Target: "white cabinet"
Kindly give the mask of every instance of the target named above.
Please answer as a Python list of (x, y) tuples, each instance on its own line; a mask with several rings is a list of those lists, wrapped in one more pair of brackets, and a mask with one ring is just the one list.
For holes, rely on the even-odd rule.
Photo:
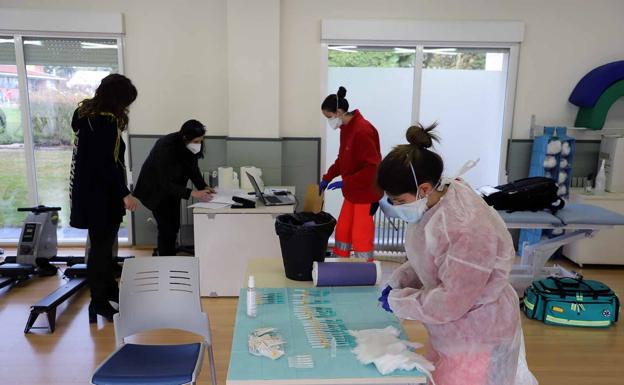
[[(563, 251), (565, 256), (579, 265), (588, 264), (603, 264), (624, 265), (624, 226), (617, 226), (610, 229), (603, 229), (598, 231), (594, 237), (577, 241), (565, 246)], [(573, 191), (570, 196), (570, 200), (575, 203), (584, 203), (602, 207), (619, 213), (624, 215), (624, 193), (607, 193), (595, 195), (590, 195)]]
[(200, 263), (200, 292), (202, 296), (237, 296), (243, 284), (248, 261), (254, 258), (281, 258), (281, 253), (279, 239), (275, 232), (275, 220), (278, 215), (293, 212), (295, 206), (278, 206), (266, 207), (259, 204), (255, 209), (235, 209), (227, 208), (215, 210), (200, 208), (195, 208), (193, 212), (194, 224), (195, 253)]

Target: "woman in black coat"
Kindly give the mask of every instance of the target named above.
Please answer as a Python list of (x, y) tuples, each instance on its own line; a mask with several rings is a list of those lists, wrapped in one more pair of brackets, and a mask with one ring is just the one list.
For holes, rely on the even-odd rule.
[[(201, 201), (207, 202), (212, 199), (213, 190), (208, 187), (203, 178), (198, 165), (198, 159), (203, 157), (203, 141), (206, 129), (203, 124), (196, 120), (189, 120), (183, 124), (180, 130), (160, 138), (156, 143), (142, 166), (134, 192), (135, 196), (148, 208), (152, 211), (157, 223), (158, 233), (158, 254), (162, 256), (176, 255), (176, 240), (180, 225), (180, 199), (188, 200), (191, 196)], [(190, 178), (197, 190), (195, 191), (186, 187)]]
[(70, 225), (76, 228), (87, 229), (91, 247), (89, 251), (87, 266), (87, 280), (91, 293), (91, 302), (89, 306), (89, 321), (95, 322), (97, 313), (111, 321), (116, 311), (108, 301), (119, 302), (119, 290), (114, 275), (112, 260), (112, 250), (126, 209), (134, 211), (139, 204), (127, 188), (124, 158), (125, 146), (121, 133), (128, 125), (128, 108), (137, 96), (137, 90), (127, 77), (117, 74), (111, 74), (104, 78), (97, 89), (93, 98), (82, 101), (74, 112), (71, 125), (75, 134), (70, 183), (70, 196), (71, 204)]

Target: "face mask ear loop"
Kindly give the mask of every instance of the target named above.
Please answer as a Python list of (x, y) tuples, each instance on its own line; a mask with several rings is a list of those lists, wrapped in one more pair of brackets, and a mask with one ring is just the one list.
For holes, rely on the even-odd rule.
[(462, 176), (467, 172), (476, 166), (480, 160), (480, 158), (476, 158), (478, 159), (467, 161), (457, 173), (454, 178), (458, 178)]
[(420, 197), (418, 181), (413, 167), (411, 162), (410, 160), (409, 164), (414, 180), (416, 185), (417, 195), (417, 199), (418, 199), (422, 198)]

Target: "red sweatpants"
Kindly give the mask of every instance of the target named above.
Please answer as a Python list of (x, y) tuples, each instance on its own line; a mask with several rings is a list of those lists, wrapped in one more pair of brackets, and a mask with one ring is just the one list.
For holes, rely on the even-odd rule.
[(371, 203), (359, 204), (352, 203), (345, 199), (343, 203), (336, 227), (335, 238), (335, 246), (332, 251), (336, 256), (343, 257), (349, 257), (352, 249), (356, 257), (368, 258), (373, 256), (374, 240), (374, 223), (373, 218), (370, 214)]

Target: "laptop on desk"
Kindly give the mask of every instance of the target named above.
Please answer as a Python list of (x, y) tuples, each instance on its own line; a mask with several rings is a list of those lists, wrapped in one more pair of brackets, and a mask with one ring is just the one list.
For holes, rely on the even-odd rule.
[(283, 196), (278, 196), (270, 194), (264, 194), (260, 189), (258, 184), (253, 175), (248, 172), (247, 171), (247, 175), (254, 189), (256, 197), (266, 206), (294, 205), (296, 203), (294, 196), (290, 194)]

